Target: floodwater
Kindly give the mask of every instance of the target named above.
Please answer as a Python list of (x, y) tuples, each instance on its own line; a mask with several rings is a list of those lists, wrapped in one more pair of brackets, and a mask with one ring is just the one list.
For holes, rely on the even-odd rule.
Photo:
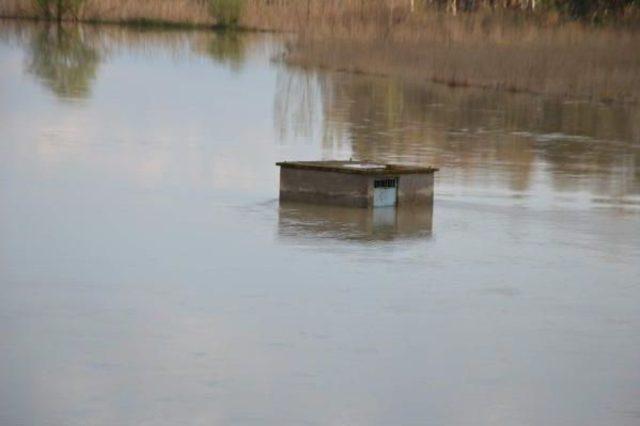
[[(534, 96), (417, 85), (376, 77), (295, 69), (278, 62), (284, 40), (272, 34), (223, 35), (205, 32), (123, 30), (116, 27), (51, 28), (3, 23), (0, 32), (0, 425), (640, 425), (640, 111), (639, 107), (563, 101)], [(433, 212), (358, 211), (299, 205), (279, 205), (276, 160), (348, 158), (439, 166)]]

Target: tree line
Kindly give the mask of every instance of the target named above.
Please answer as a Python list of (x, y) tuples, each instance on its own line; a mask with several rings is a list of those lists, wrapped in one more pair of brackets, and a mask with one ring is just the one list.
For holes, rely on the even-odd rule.
[[(480, 9), (497, 9), (527, 11), (557, 12), (567, 17), (577, 19), (589, 18), (608, 15), (613, 16), (620, 15), (632, 10), (637, 12), (640, 7), (640, 0), (427, 0), (423, 3), (435, 6), (453, 13), (476, 11)], [(413, 8), (421, 0), (409, 0)]]

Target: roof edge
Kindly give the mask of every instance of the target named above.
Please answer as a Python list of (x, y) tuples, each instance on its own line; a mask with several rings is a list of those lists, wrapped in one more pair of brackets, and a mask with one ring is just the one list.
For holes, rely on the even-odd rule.
[(366, 164), (378, 164), (373, 162), (361, 161), (356, 162), (352, 161), (284, 161), (275, 163), (277, 166), (289, 168), (336, 172), (350, 174), (373, 175), (404, 174), (425, 174), (437, 172), (440, 169), (433, 167), (413, 166), (397, 164), (380, 164), (383, 168), (360, 168), (362, 169), (345, 167), (345, 165), (357, 163)]

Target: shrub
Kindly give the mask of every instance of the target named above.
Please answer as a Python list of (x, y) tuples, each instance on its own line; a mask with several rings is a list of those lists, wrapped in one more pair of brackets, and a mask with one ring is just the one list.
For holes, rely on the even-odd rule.
[(244, 7), (244, 0), (209, 0), (211, 13), (215, 18), (219, 26), (232, 27), (237, 26), (242, 14)]

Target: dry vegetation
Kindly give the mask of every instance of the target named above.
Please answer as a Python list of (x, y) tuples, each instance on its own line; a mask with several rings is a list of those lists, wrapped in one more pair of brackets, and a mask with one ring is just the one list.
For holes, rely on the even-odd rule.
[[(139, 22), (196, 25), (211, 25), (216, 21), (211, 17), (206, 1), (192, 0), (86, 0), (80, 5), (76, 14), (64, 17), (68, 20), (107, 22)], [(0, 5), (0, 16), (34, 19), (42, 18), (42, 12), (35, 0), (1, 0)]]
[(409, 25), (393, 26), (383, 36), (368, 28), (349, 34), (337, 30), (324, 33), (305, 32), (291, 45), (286, 59), (289, 63), (307, 67), (320, 67), (337, 70), (396, 76), (415, 81), (431, 81), (445, 83), (451, 86), (468, 86), (492, 88), (512, 91), (550, 94), (574, 98), (640, 102), (640, 33), (634, 31), (587, 27), (577, 23), (567, 23), (560, 25), (545, 25), (516, 22), (507, 17), (483, 17), (477, 14), (464, 17), (452, 17), (442, 16)]
[(278, 30), (355, 29), (365, 29), (379, 33), (400, 25), (415, 29), (415, 25), (436, 14), (443, 15), (496, 14), (511, 13), (529, 21), (554, 21), (576, 17), (573, 11), (584, 9), (589, 15), (579, 15), (588, 21), (613, 21), (617, 24), (638, 22), (640, 18), (640, 0), (402, 0), (1, 0), (0, 5), (0, 17), (15, 18), (56, 18), (47, 14), (46, 8), (55, 9), (58, 5), (68, 3), (73, 11), (62, 16), (64, 20), (123, 22), (140, 21), (151, 23), (177, 23), (187, 25), (208, 25), (219, 23), (225, 14), (238, 13), (238, 26), (249, 28)]
[[(211, 26), (221, 22), (221, 8), (240, 3), (239, 16), (230, 20), (241, 27), (266, 30), (293, 31), (299, 36), (290, 46), (285, 61), (302, 66), (397, 76), (411, 80), (440, 82), (455, 86), (471, 86), (550, 94), (580, 98), (640, 102), (640, 32), (629, 26), (625, 17), (633, 16), (636, 9), (628, 9), (616, 25), (596, 27), (566, 20), (555, 10), (530, 9), (536, 1), (493, 2), (498, 5), (515, 4), (521, 6), (517, 12), (504, 7), (490, 9), (481, 6), (488, 2), (439, 1), (447, 8), (439, 10), (433, 6), (437, 0), (121, 0), (86, 0), (75, 14), (65, 18), (86, 21), (153, 23)], [(41, 15), (34, 0), (3, 0), (0, 4), (0, 16), (36, 18)], [(452, 14), (451, 5), (474, 4), (475, 12)]]

